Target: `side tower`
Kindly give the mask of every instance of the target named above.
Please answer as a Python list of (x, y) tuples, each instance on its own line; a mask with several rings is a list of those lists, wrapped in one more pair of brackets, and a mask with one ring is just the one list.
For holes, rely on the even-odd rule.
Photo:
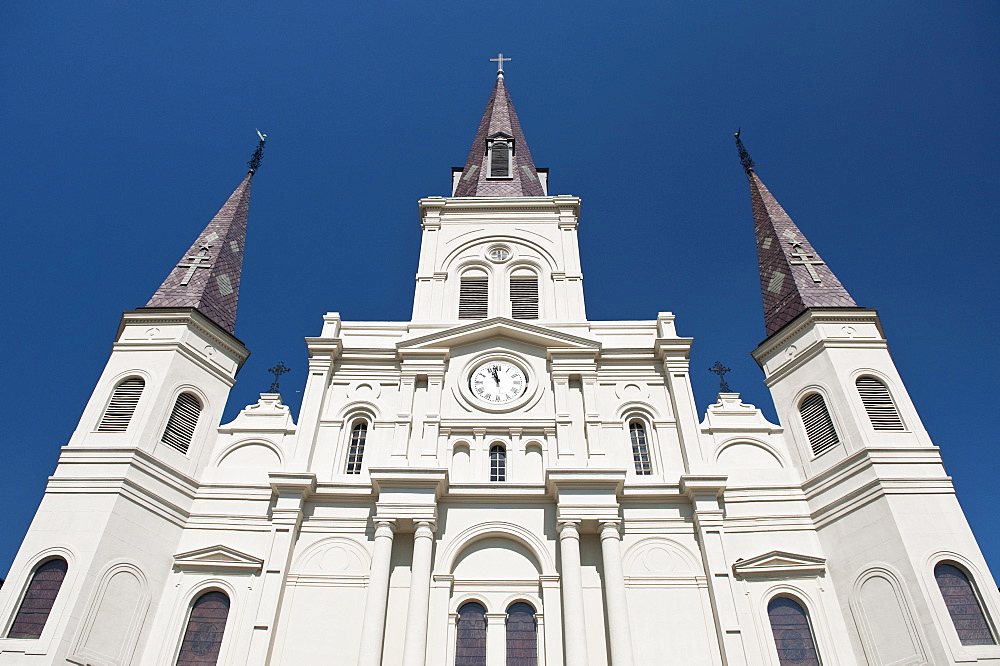
[(752, 354), (763, 370), (796, 465), (801, 469), (808, 502), (859, 664), (951, 664), (1000, 660), (996, 623), (1000, 610), (996, 587), (942, 465), (940, 450), (930, 440), (893, 363), (877, 311), (858, 306), (824, 261), (759, 178), (737, 132), (737, 146), (749, 181), (755, 227), (767, 337)]
[(0, 663), (39, 664), (124, 664), (141, 654), (156, 607), (171, 570), (169, 566), (198, 489), (197, 477), (206, 464), (231, 386), (249, 353), (234, 333), (252, 179), (260, 162), (264, 141), (262, 136), (246, 176), (144, 306), (123, 314), (111, 355), (72, 437), (64, 448), (0, 596)]

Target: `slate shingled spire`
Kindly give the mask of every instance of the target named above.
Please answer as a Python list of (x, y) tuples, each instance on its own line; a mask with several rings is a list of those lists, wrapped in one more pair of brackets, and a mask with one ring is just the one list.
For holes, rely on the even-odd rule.
[[(504, 82), (504, 73), (499, 71), (494, 89), (487, 105), (454, 195), (459, 197), (466, 196), (517, 197), (522, 196), (543, 196), (544, 192), (510, 97)], [(487, 149), (490, 138), (505, 138), (497, 135), (505, 135), (513, 144), (513, 159), (510, 166), (510, 178), (489, 178), (489, 154)]]
[(250, 171), (156, 291), (145, 307), (168, 308), (194, 308), (230, 333), (234, 333), (246, 233), (252, 179), (259, 162), (264, 142), (263, 135), (250, 165)]
[(858, 307), (853, 299), (789, 216), (755, 173), (754, 166), (737, 133), (736, 140), (743, 166), (749, 180), (755, 228), (766, 332), (769, 337), (809, 308)]

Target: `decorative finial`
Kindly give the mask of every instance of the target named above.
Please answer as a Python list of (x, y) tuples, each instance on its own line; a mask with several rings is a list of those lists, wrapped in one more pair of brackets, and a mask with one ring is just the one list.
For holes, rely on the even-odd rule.
[(251, 158), (248, 162), (249, 172), (252, 174), (256, 172), (260, 165), (262, 160), (263, 151), (267, 135), (262, 133), (258, 130), (256, 130), (259, 137), (259, 142), (257, 147)]
[(739, 155), (744, 171), (748, 176), (753, 172), (755, 164), (745, 147), (740, 138), (741, 130), (739, 129), (734, 135)]
[(509, 58), (504, 58), (502, 53), (499, 53), (497, 58), (490, 59), (491, 62), (498, 62), (498, 68), (497, 73), (498, 77), (503, 76), (503, 62), (512, 60)]
[(724, 377), (725, 374), (731, 371), (731, 369), (722, 365), (720, 361), (716, 361), (713, 367), (709, 368), (708, 370), (719, 375), (720, 383), (720, 393), (730, 393), (731, 391), (729, 386)]
[[(269, 369), (268, 372), (274, 375), (275, 379), (271, 384), (268, 393), (279, 393), (279, 382), (280, 376), (291, 371), (291, 370), (284, 365), (280, 360), (277, 365)], [(262, 140), (261, 144), (263, 144)]]

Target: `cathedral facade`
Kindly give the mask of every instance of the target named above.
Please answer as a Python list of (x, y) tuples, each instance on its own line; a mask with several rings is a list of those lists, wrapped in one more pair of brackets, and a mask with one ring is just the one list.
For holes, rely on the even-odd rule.
[(420, 199), (421, 244), (411, 321), (349, 322), (327, 312), (318, 336), (306, 338), (310, 363), (297, 422), (277, 393), (268, 393), (220, 426), (225, 403), (248, 351), (234, 333), (251, 186), (264, 139), (243, 181), (144, 307), (124, 313), (109, 361), (58, 464), (0, 595), (0, 664), (148, 665), (569, 666), (822, 666), (1000, 663), (998, 590), (955, 496), (954, 488), (892, 362), (876, 311), (859, 306), (759, 178), (738, 139), (751, 194), (767, 337), (754, 352), (773, 397), (780, 424), (726, 391), (702, 415), (696, 408), (688, 369), (692, 339), (679, 336), (669, 311), (650, 321), (591, 321), (586, 318), (577, 235), (580, 198), (548, 195), (547, 170), (536, 168), (500, 71), (465, 166), (452, 172), (452, 196)]

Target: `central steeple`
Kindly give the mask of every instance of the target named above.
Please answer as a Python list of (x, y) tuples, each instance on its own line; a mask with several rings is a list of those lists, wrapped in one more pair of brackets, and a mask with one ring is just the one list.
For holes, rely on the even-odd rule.
[(503, 197), (544, 196), (546, 192), (532, 158), (504, 80), (504, 73), (501, 68), (497, 73), (497, 80), (479, 126), (466, 163), (456, 184), (453, 196), (460, 197), (484, 196)]

